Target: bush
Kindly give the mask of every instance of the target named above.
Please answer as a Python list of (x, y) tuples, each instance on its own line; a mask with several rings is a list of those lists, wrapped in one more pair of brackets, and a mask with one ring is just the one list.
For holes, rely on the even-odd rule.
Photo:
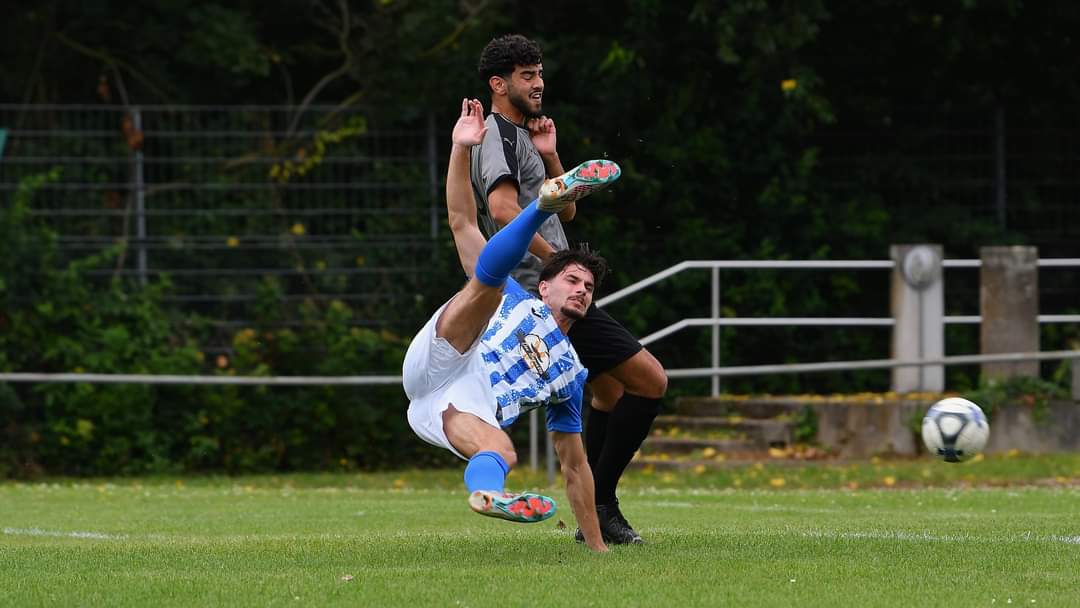
[[(183, 471), (217, 471), (240, 472), (326, 468), (371, 468), (446, 462), (445, 456), (427, 448), (409, 432), (405, 416), (406, 400), (400, 386), (215, 386), (75, 383), (0, 384), (0, 476), (29, 476), (39, 474), (99, 475)], [(0, 262), (0, 370), (35, 372), (339, 376), (400, 370), (408, 341), (401, 337), (354, 326), (354, 312), (338, 300), (323, 308), (309, 302), (302, 306), (304, 318), (299, 328), (281, 328), (274, 317), (280, 290), (267, 279), (258, 308), (266, 313), (256, 327), (236, 331), (225, 354), (207, 358), (204, 353), (210, 334), (203, 319), (181, 317), (161, 303), (171, 287), (166, 279), (145, 286), (115, 278), (101, 284), (88, 271), (110, 265), (122, 251), (122, 245), (65, 265), (58, 263), (57, 236), (27, 213), (35, 190), (59, 174), (55, 172), (25, 180), (0, 216), (0, 237), (8, 246)]]

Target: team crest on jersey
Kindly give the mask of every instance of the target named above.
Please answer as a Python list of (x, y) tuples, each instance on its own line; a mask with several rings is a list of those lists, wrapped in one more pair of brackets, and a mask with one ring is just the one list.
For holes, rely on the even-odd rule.
[(519, 347), (523, 358), (537, 375), (547, 380), (547, 371), (551, 362), (551, 356), (548, 346), (542, 337), (532, 334), (526, 334), (519, 332), (518, 336)]

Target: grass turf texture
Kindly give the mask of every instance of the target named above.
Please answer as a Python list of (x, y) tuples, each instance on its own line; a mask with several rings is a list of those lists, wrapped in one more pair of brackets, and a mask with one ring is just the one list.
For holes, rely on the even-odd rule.
[[(562, 491), (555, 491), (561, 512), (546, 523), (522, 525), (481, 517), (468, 511), (458, 471), (225, 478), (77, 480), (0, 484), (0, 587), (3, 605), (258, 605), (520, 606), (911, 605), (1080, 605), (1080, 454), (1048, 457), (999, 457), (960, 466), (926, 460), (869, 462), (843, 465), (749, 466), (697, 473), (630, 473), (622, 492), (624, 511), (649, 542), (643, 547), (617, 547), (607, 556), (592, 555), (571, 540), (575, 524)], [(544, 486), (543, 476), (516, 473), (510, 484), (517, 489)]]

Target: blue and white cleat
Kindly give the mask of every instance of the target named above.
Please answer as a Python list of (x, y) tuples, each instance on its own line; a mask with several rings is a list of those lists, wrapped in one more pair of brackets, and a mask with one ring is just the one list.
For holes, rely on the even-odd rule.
[(615, 182), (621, 175), (621, 169), (615, 162), (604, 160), (588, 160), (563, 175), (546, 180), (540, 189), (538, 207), (544, 211), (557, 213), (569, 204), (604, 188)]
[(472, 510), (480, 514), (521, 523), (533, 523), (543, 521), (554, 515), (556, 511), (556, 504), (554, 500), (548, 497), (532, 493), (524, 493), (518, 494), (481, 490), (476, 490), (469, 496), (469, 505)]

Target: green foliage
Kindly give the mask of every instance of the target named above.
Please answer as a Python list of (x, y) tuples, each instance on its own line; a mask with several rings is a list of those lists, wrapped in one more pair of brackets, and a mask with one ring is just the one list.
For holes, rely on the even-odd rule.
[[(104, 0), (63, 3), (14, 2), (0, 28), (8, 68), (0, 73), (0, 99), (18, 101), (130, 103), (338, 103), (365, 118), (334, 110), (326, 120), (248, 112), (243, 119), (266, 135), (247, 149), (213, 148), (227, 162), (210, 175), (167, 163), (168, 181), (224, 184), (273, 182), (306, 187), (336, 154), (362, 159), (342, 178), (419, 186), (369, 198), (386, 213), (349, 215), (350, 244), (330, 252), (304, 242), (333, 220), (285, 213), (292, 210), (355, 208), (357, 201), (331, 189), (247, 189), (228, 204), (261, 213), (227, 216), (205, 211), (157, 220), (170, 245), (156, 254), (162, 268), (179, 259), (206, 278), (173, 277), (178, 291), (247, 296), (251, 290), (213, 272), (225, 254), (246, 270), (275, 266), (296, 271), (291, 286), (265, 281), (253, 309), (252, 344), (163, 304), (169, 282), (140, 286), (88, 275), (115, 265), (121, 248), (71, 263), (57, 255), (56, 234), (33, 224), (25, 214), (30, 181), (0, 218), (6, 251), (0, 262), (0, 368), (55, 371), (93, 364), (96, 371), (207, 371), (224, 352), (233, 373), (395, 373), (399, 339), (367, 326), (414, 327), (462, 280), (448, 236), (426, 242), (431, 217), (391, 213), (430, 203), (427, 168), (399, 163), (394, 142), (367, 144), (358, 134), (435, 122), (441, 151), (460, 97), (489, 97), (475, 73), (476, 57), (489, 38), (564, 13), (574, 18), (534, 33), (545, 51), (545, 111), (557, 121), (562, 162), (605, 156), (621, 162), (625, 175), (612, 191), (593, 198), (567, 229), (571, 240), (588, 241), (613, 263), (607, 292), (687, 259), (882, 259), (890, 242), (940, 242), (949, 256), (974, 254), (980, 245), (1024, 242), (1070, 252), (1078, 217), (1057, 185), (1041, 186), (1028, 176), (1045, 176), (1068, 155), (1069, 140), (1050, 137), (1072, 118), (1080, 90), (1074, 67), (1080, 11), (1075, 3), (963, 2), (938, 7), (874, 0), (830, 11), (822, 0), (795, 3), (632, 0), (614, 9), (603, 3), (328, 2), (120, 3)], [(220, 389), (55, 386), (44, 389), (16, 386), (0, 392), (0, 408), (15, 414), (1, 451), (66, 458), (56, 443), (66, 437), (74, 471), (153, 468), (165, 460), (189, 468), (270, 469), (317, 465), (380, 466), (405, 449), (358, 449), (341, 437), (347, 434), (377, 443), (363, 412), (379, 411), (396, 426), (402, 398), (391, 389)], [(871, 316), (887, 307), (888, 280), (864, 273), (723, 272), (721, 313), (730, 316)], [(886, 357), (888, 332), (875, 329), (727, 328), (721, 331), (721, 364), (736, 365)], [(711, 293), (708, 272), (684, 274), (611, 308), (616, 317), (641, 336), (687, 317), (707, 317)], [(748, 392), (882, 390), (888, 372), (726, 379), (725, 390)], [(1023, 137), (1009, 140), (1009, 229), (987, 212), (992, 173), (990, 125), (1000, 109)], [(707, 329), (689, 329), (650, 346), (668, 368), (704, 366), (712, 337)], [(297, 284), (304, 294), (362, 293), (371, 300), (304, 305), (304, 327), (281, 327), (295, 318)], [(125, 435), (123, 425), (168, 421), (182, 438)], [(123, 142), (94, 141), (64, 150), (65, 155), (94, 157)], [(948, 352), (973, 352), (978, 340), (950, 327)], [(278, 235), (259, 256), (242, 252), (246, 235)], [(949, 386), (973, 385), (977, 370), (949, 368)], [(155, 193), (160, 207), (186, 208), (186, 193)], [(158, 152), (180, 158), (199, 152), (178, 138)], [(125, 404), (112, 413), (78, 414), (97, 399)], [(238, 318), (234, 305), (224, 304), (202, 313), (228, 323)], [(96, 164), (79, 180), (102, 185), (116, 178)], [(225, 236), (221, 249), (187, 247), (200, 235)], [(201, 129), (236, 129), (220, 116), (203, 112)], [(1045, 329), (1051, 344), (1076, 339), (1072, 329)], [(95, 217), (76, 225), (87, 235), (108, 235)], [(18, 140), (23, 152), (47, 156), (42, 143)], [(279, 137), (292, 124), (318, 135)], [(303, 438), (270, 428), (276, 424), (301, 427)], [(673, 383), (672, 392), (700, 390), (694, 381)], [(378, 273), (407, 261), (412, 274)], [(1033, 154), (1049, 141), (1064, 141), (1044, 157)], [(304, 419), (303, 403), (319, 403), (316, 415)], [(64, 423), (46, 420), (45, 399)], [(942, 162), (942, 149), (957, 150), (952, 163)], [(247, 419), (260, 430), (247, 439)], [(274, 155), (271, 165), (248, 161)], [(990, 399), (1005, 389), (985, 387)]]
[[(57, 176), (57, 172), (24, 180), (8, 208), (0, 214), (0, 237), (10, 245), (0, 272), (9, 278), (0, 288), (0, 322), (7, 330), (0, 332), (0, 369), (44, 372), (194, 373), (199, 369), (198, 352), (190, 338), (175, 329), (179, 326), (160, 303), (169, 286), (165, 281), (141, 289), (113, 278), (103, 285), (89, 277), (89, 270), (111, 262), (119, 252), (119, 246), (62, 267), (56, 267), (56, 234), (32, 220), (27, 213), (34, 190)], [(9, 418), (8, 433), (18, 450), (0, 452), (0, 467), (18, 475), (42, 468), (56, 472), (81, 473), (137, 472), (169, 468), (172, 429), (167, 424), (177, 413), (168, 408), (170, 391), (135, 385), (42, 384), (9, 386), (3, 399), (15, 417)]]
[[(136, 384), (53, 384), (0, 384), (0, 475), (26, 476), (41, 472), (87, 475), (195, 470), (247, 471), (328, 468), (348, 469), (445, 462), (445, 456), (426, 449), (410, 433), (405, 418), (406, 402), (399, 386), (317, 387), (159, 386)], [(195, 375), (214, 369), (218, 374), (338, 376), (394, 373), (400, 369), (408, 341), (389, 332), (357, 327), (354, 311), (338, 300), (322, 308), (312, 301), (301, 304), (302, 321), (297, 328), (280, 326), (280, 286), (267, 279), (255, 309), (263, 312), (257, 326), (234, 333), (227, 353), (207, 358), (202, 350), (208, 339), (203, 320), (182, 318), (161, 303), (170, 286), (166, 280), (143, 287), (116, 279), (95, 282), (89, 271), (112, 262), (120, 247), (57, 268), (55, 235), (27, 213), (34, 190), (58, 175), (54, 173), (26, 180), (0, 216), (0, 238), (10, 246), (0, 262), (0, 351), (0, 370), (11, 371)]]
[[(205, 391), (191, 434), (192, 445), (186, 464), (194, 469), (249, 471), (374, 468), (445, 461), (432, 456), (408, 429), (405, 414), (407, 403), (399, 385), (362, 386), (241, 387), (227, 386)], [(269, 321), (237, 332), (232, 339), (232, 355), (219, 355), (214, 362), (219, 374), (254, 376), (285, 375), (312, 376), (346, 376), (387, 374), (389, 370), (400, 370), (409, 339), (389, 333), (354, 326), (354, 311), (338, 300), (323, 308), (309, 302), (301, 306), (305, 321), (297, 327), (282, 328)], [(276, 291), (270, 280), (263, 293), (272, 298)]]
[(794, 423), (793, 438), (796, 443), (812, 443), (816, 440), (818, 429), (818, 421), (816, 413), (814, 409), (808, 406), (804, 406), (795, 416)]
[(991, 420), (995, 411), (1006, 405), (1020, 405), (1031, 409), (1033, 418), (1039, 422), (1047, 422), (1050, 401), (1068, 398), (1068, 389), (1058, 382), (1027, 376), (1019, 376), (1005, 379), (983, 379), (975, 390), (965, 393), (965, 398), (977, 403)]
[(262, 77), (269, 75), (271, 62), (270, 53), (260, 47), (250, 16), (244, 12), (214, 4), (205, 4), (189, 9), (188, 18), (191, 35), (176, 54), (180, 60), (196, 66), (206, 65), (229, 72), (238, 76), (247, 75)]

